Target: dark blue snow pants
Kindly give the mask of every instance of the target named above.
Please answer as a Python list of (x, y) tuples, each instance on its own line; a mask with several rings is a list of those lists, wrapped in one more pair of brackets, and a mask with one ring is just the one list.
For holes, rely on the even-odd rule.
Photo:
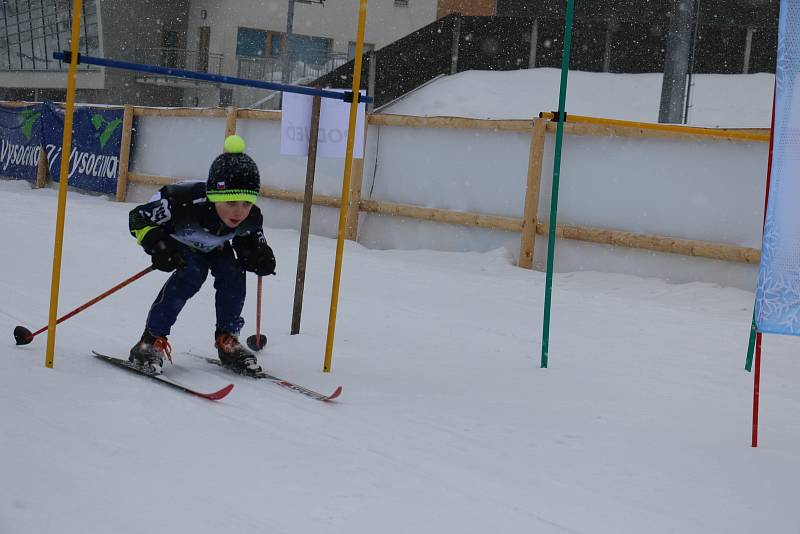
[(222, 248), (206, 253), (181, 245), (181, 252), (186, 262), (186, 266), (172, 273), (152, 305), (146, 321), (146, 329), (155, 336), (165, 336), (170, 334), (171, 328), (187, 301), (198, 292), (205, 281), (210, 270), (214, 278), (216, 313), (216, 330), (238, 335), (245, 322), (241, 316), (246, 294), (246, 280), (245, 271), (235, 258), (231, 246), (227, 244)]

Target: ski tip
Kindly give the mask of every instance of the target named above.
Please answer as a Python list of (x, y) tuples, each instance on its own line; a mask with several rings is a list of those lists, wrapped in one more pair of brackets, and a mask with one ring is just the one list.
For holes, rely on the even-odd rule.
[(201, 395), (205, 398), (212, 400), (218, 400), (222, 399), (228, 395), (232, 390), (234, 388), (234, 384), (231, 383), (226, 386), (215, 392)]
[(326, 402), (332, 401), (340, 396), (342, 392), (342, 386), (338, 386), (334, 392), (324, 399), (322, 399)]

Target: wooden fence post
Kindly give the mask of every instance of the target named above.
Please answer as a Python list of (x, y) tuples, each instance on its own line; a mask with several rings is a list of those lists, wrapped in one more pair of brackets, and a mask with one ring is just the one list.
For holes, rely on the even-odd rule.
[(118, 179), (115, 199), (119, 202), (126, 201), (127, 191), (129, 165), (132, 137), (132, 129), (134, 110), (133, 105), (125, 105), (124, 109), (121, 138), (120, 157)]
[(522, 228), (518, 266), (531, 269), (533, 265), (534, 244), (537, 224), (537, 214), (541, 185), (541, 176), (547, 119), (534, 119), (530, 149), (527, 181), (524, 206), (523, 224)]
[(39, 154), (37, 162), (37, 172), (35, 186), (37, 188), (41, 188), (47, 186), (48, 162), (46, 153), (46, 149), (44, 145), (40, 145), (39, 150)]
[(308, 149), (306, 178), (303, 199), (303, 208), (301, 225), (295, 288), (292, 321), (290, 334), (295, 335), (299, 333), (301, 319), (308, 246), (310, 230), (310, 221), (313, 202), (313, 193), (318, 145), (318, 140), (321, 104), (321, 96), (314, 96), (312, 102), (312, 111)]
[(351, 181), (351, 188), (348, 202), (349, 204), (345, 230), (345, 239), (355, 241), (357, 240), (358, 232), (358, 222), (361, 199), (361, 194), (363, 177), (364, 159), (357, 159), (353, 161)]
[(355, 241), (357, 240), (358, 232), (358, 223), (361, 200), (361, 195), (363, 180), (363, 174), (366, 152), (366, 143), (369, 120), (369, 116), (366, 116), (364, 126), (364, 141), (363, 154), (361, 159), (354, 159), (351, 175), (351, 187), (348, 201), (349, 205), (345, 226), (345, 239)]
[(232, 106), (227, 108), (226, 121), (226, 126), (225, 137), (227, 137), (236, 134), (237, 112), (237, 108)]

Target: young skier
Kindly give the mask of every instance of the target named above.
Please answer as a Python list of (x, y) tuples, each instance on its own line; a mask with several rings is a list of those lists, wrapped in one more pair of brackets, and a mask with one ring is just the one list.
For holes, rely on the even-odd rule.
[(149, 255), (155, 268), (172, 274), (161, 289), (150, 309), (142, 337), (131, 350), (129, 360), (157, 373), (161, 373), (164, 358), (171, 360), (171, 347), (167, 340), (173, 325), (188, 299), (198, 292), (210, 271), (214, 278), (216, 313), (215, 345), (221, 364), (243, 374), (252, 374), (261, 370), (255, 355), (237, 340), (245, 321), (241, 316), (246, 294), (245, 270), (261, 276), (275, 274), (275, 257), (263, 234), (261, 212), (255, 204), (260, 188), (259, 171), (254, 161), (244, 153), (245, 145), (243, 138), (234, 135), (226, 138), (223, 152), (211, 163), (207, 182), (191, 182), (165, 186), (148, 203), (135, 207), (129, 214), (130, 232)]

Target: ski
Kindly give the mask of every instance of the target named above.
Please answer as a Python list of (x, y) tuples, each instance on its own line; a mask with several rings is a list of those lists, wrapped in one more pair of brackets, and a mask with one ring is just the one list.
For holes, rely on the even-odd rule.
[[(250, 375), (238, 373), (242, 376), (246, 376), (255, 379), (260, 379), (267, 380), (285, 388), (313, 399), (324, 402), (328, 402), (332, 401), (340, 396), (342, 392), (342, 387), (338, 385), (332, 394), (325, 395), (270, 374), (264, 371), (254, 375)], [(210, 358), (192, 353), (186, 353), (191, 356), (195, 357), (217, 366), (230, 372), (236, 372), (223, 365), (218, 359)]]
[(228, 395), (235, 385), (229, 384), (217, 391), (208, 393), (201, 392), (181, 383), (171, 379), (161, 374), (151, 372), (127, 360), (104, 355), (93, 350), (92, 353), (99, 359), (114, 365), (153, 379), (188, 393), (207, 399), (216, 401), (222, 399)]

